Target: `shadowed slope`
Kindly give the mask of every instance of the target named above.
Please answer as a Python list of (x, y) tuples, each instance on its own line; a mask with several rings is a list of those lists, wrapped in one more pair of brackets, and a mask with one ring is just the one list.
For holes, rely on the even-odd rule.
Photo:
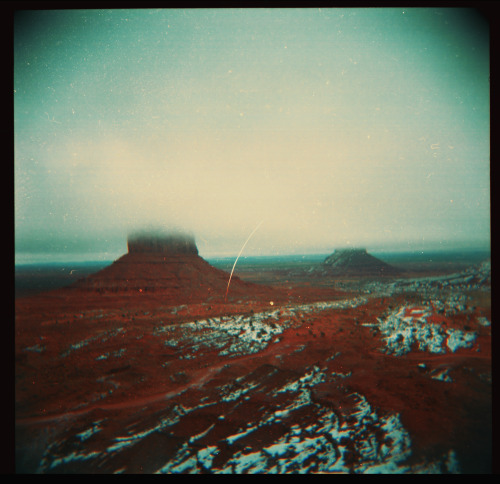
[[(109, 266), (94, 274), (73, 284), (69, 288), (95, 292), (102, 294), (111, 293), (160, 293), (175, 304), (194, 302), (208, 302), (214, 298), (224, 297), (229, 278), (229, 274), (212, 266), (198, 255), (197, 247), (192, 237), (180, 235), (149, 235), (131, 236), (128, 240), (128, 252)], [(229, 294), (229, 298), (260, 294), (268, 288), (243, 281), (236, 277), (232, 278)]]
[(366, 249), (342, 249), (335, 250), (333, 254), (326, 258), (319, 270), (322, 273), (330, 275), (355, 276), (367, 276), (396, 275), (400, 273), (397, 269), (367, 253)]

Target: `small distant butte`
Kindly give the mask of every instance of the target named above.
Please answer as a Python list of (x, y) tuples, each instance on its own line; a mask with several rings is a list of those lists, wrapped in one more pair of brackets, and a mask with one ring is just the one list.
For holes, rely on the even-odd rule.
[(326, 258), (318, 270), (320, 273), (334, 275), (351, 275), (355, 276), (388, 275), (393, 276), (399, 274), (400, 271), (394, 267), (369, 254), (365, 248), (348, 248), (344, 249), (336, 249), (331, 255)]

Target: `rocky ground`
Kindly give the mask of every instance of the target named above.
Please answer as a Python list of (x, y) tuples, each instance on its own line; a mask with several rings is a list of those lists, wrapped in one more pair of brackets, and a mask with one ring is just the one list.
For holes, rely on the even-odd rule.
[(488, 262), (456, 274), (431, 277), (345, 281), (328, 290), (286, 279), (287, 298), (281, 288), (258, 295), (178, 305), (165, 304), (161, 294), (107, 295), (55, 292), (16, 300), (16, 471), (24, 473), (487, 473), (491, 471), (491, 270)]

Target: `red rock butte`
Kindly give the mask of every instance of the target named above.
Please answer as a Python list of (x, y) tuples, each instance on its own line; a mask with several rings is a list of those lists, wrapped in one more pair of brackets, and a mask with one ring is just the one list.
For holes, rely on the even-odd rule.
[[(133, 295), (160, 294), (166, 303), (181, 304), (200, 302), (220, 301), (224, 299), (229, 279), (229, 274), (212, 266), (200, 256), (193, 236), (178, 233), (172, 234), (138, 233), (128, 236), (128, 253), (120, 257), (109, 266), (94, 274), (78, 281), (67, 289), (113, 295), (111, 294)], [(267, 287), (243, 281), (233, 275), (230, 286), (229, 299), (253, 296), (266, 291)]]
[(326, 259), (318, 270), (324, 274), (343, 276), (381, 276), (386, 275), (390, 276), (399, 275), (399, 270), (371, 255), (363, 248), (349, 248), (347, 249), (338, 249)]
[(157, 235), (144, 233), (129, 235), (127, 243), (129, 253), (158, 253), (170, 255), (189, 254), (198, 255), (198, 250), (193, 236), (181, 234), (177, 234)]

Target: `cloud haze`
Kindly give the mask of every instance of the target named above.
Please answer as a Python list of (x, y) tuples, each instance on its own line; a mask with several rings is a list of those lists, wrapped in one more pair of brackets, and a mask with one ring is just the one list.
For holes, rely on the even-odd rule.
[(16, 257), (44, 254), (70, 258), (80, 254), (91, 259), (102, 252), (114, 257), (126, 251), (126, 233), (142, 227), (175, 228), (194, 232), (201, 255), (235, 255), (251, 231), (264, 220), (245, 250), (249, 254), (330, 252), (337, 246), (360, 245), (370, 248), (409, 249), (489, 245), (489, 71), (488, 26), (474, 10), (446, 9), (380, 9), (317, 9), (73, 10), (21, 12), (16, 16), (14, 52), (15, 207)]

